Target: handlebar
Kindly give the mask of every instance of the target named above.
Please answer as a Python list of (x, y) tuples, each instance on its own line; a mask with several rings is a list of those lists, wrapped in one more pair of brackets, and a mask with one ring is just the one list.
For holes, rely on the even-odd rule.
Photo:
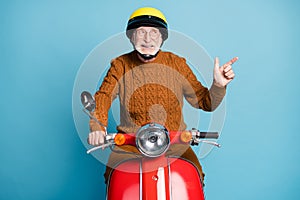
[[(179, 131), (171, 131), (169, 132), (170, 142), (172, 144), (183, 143), (188, 144), (189, 142), (191, 146), (197, 145), (200, 143), (204, 143), (216, 146), (216, 147), (220, 147), (220, 144), (217, 143), (213, 141), (205, 140), (200, 140), (203, 139), (218, 139), (220, 133), (216, 132), (201, 132), (195, 129), (191, 129), (193, 130)], [(129, 145), (136, 146), (135, 138), (135, 133), (113, 133), (105, 136), (105, 143), (99, 146), (93, 148), (87, 151), (88, 154), (96, 150), (101, 148), (103, 149), (115, 145), (119, 146), (124, 145)]]

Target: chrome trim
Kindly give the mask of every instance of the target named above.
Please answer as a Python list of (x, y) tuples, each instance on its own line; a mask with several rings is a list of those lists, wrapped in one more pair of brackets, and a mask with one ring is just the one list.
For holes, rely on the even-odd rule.
[(143, 174), (142, 171), (142, 159), (140, 159), (140, 172), (139, 170), (140, 174), (140, 188), (139, 195), (139, 199), (142, 200), (142, 195), (143, 191), (142, 186), (143, 186), (142, 175)]
[(108, 200), (108, 185), (106, 185), (106, 189), (105, 200)]
[(158, 179), (156, 184), (157, 192), (157, 200), (166, 200), (166, 186), (165, 171), (164, 167), (160, 167), (162, 166), (158, 167), (157, 171), (157, 175)]
[(172, 200), (173, 199), (172, 194), (172, 179), (171, 175), (170, 162), (169, 158), (167, 158), (168, 162), (168, 167), (169, 181), (169, 194), (170, 200)]

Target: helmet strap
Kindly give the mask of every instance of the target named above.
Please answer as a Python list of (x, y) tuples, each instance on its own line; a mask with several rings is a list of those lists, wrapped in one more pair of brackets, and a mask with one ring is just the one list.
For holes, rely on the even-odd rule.
[(154, 58), (158, 55), (159, 51), (153, 55), (149, 54), (143, 54), (138, 51), (136, 52), (145, 60), (150, 60)]

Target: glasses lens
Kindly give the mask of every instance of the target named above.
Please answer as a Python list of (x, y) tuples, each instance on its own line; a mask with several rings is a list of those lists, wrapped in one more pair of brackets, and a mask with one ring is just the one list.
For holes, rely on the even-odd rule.
[(138, 29), (137, 28), (136, 33), (139, 38), (145, 38), (146, 34), (148, 36), (149, 33), (150, 38), (153, 39), (157, 39), (160, 33), (158, 29), (154, 29), (154, 28), (152, 29), (148, 32), (144, 29)]

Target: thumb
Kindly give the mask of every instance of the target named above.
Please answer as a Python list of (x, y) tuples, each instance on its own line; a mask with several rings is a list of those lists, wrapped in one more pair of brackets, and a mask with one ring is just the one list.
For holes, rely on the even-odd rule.
[(217, 57), (215, 57), (214, 63), (214, 67), (217, 68), (219, 68), (219, 58)]

